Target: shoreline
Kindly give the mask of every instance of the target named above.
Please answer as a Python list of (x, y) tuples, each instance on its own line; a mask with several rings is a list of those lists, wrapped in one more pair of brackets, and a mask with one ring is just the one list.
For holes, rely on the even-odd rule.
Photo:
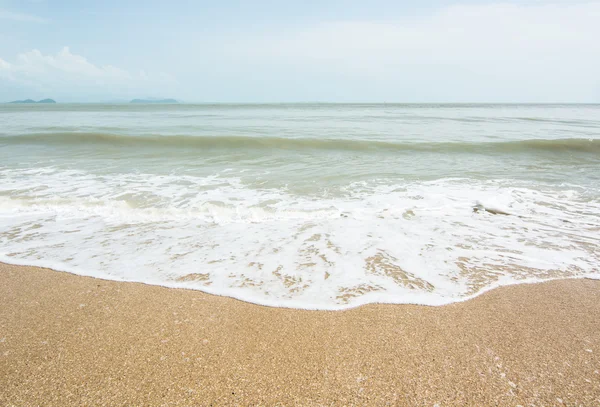
[(494, 288), (467, 301), (440, 306), (401, 304), (369, 304), (339, 311), (317, 311), (268, 307), (192, 289), (176, 289), (146, 284), (99, 279), (30, 266), (17, 266), (0, 263), (0, 384), (0, 405), (54, 405), (115, 404), (141, 405), (386, 405), (522, 405), (600, 404), (600, 281), (592, 279), (569, 279)]
[(401, 302), (369, 301), (335, 307), (325, 308), (295, 306), (286, 304), (278, 304), (266, 302), (251, 301), (239, 296), (214, 292), (208, 287), (192, 287), (184, 283), (175, 281), (168, 283), (156, 283), (133, 280), (112, 278), (110, 276), (86, 274), (45, 265), (31, 264), (23, 264), (19, 262), (13, 262), (5, 256), (0, 256), (0, 266), (35, 268), (48, 271), (68, 274), (79, 277), (90, 278), (102, 281), (129, 284), (139, 284), (152, 287), (159, 287), (167, 289), (195, 291), (211, 296), (223, 297), (242, 302), (250, 305), (278, 309), (285, 309), (303, 311), (326, 312), (341, 312), (355, 309), (371, 305), (377, 305), (402, 306), (409, 305), (429, 307), (441, 307), (468, 302), (489, 292), (506, 287), (522, 285), (536, 285), (554, 281), (587, 280), (600, 281), (600, 273), (586, 276), (571, 276), (563, 278), (558, 277), (554, 278), (541, 279), (531, 278), (518, 281), (500, 282), (488, 286), (473, 294), (451, 301), (429, 302)]

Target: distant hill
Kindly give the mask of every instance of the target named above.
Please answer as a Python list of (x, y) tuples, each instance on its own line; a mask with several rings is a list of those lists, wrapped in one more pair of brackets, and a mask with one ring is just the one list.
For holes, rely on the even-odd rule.
[(147, 104), (174, 104), (179, 103), (177, 100), (173, 99), (134, 99), (130, 101), (130, 103)]
[(9, 102), (10, 103), (24, 104), (33, 103), (57, 103), (55, 100), (51, 99), (45, 99), (38, 101), (37, 102), (31, 99), (27, 99), (25, 100), (21, 100)]

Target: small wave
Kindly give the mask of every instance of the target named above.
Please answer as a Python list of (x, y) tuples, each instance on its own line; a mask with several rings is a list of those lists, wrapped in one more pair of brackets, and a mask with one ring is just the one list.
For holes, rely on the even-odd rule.
[(221, 135), (217, 136), (165, 135), (125, 135), (110, 133), (88, 132), (59, 132), (57, 133), (38, 133), (13, 136), (0, 136), (0, 144), (8, 145), (21, 144), (66, 145), (98, 144), (105, 145), (127, 146), (141, 148), (154, 146), (162, 148), (235, 149), (249, 149), (331, 150), (354, 151), (430, 152), (449, 153), (470, 153), (491, 154), (495, 153), (560, 152), (596, 154), (600, 153), (600, 139), (567, 138), (563, 139), (534, 139), (496, 142), (411, 142), (376, 140), (331, 138), (298, 138)]

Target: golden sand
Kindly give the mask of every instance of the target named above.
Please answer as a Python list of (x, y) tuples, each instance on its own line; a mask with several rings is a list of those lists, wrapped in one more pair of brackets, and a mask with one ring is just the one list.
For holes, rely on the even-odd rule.
[(415, 405), (600, 406), (600, 280), (569, 280), (501, 288), (464, 303), (441, 307), (398, 305), (371, 305), (342, 312), (322, 312), (267, 308), (196, 291), (169, 289), (140, 284), (112, 282), (30, 267), (0, 265), (0, 406), (166, 405), (171, 406), (263, 405), (268, 406)]

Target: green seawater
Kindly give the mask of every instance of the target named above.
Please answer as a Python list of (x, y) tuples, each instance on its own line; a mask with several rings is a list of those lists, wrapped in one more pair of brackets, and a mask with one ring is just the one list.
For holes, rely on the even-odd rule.
[[(195, 288), (270, 305), (326, 309), (336, 309), (374, 301), (438, 304), (463, 299), (493, 286), (529, 280), (597, 275), (600, 253), (600, 105), (215, 104), (82, 104), (18, 105), (0, 104), (0, 260), (25, 264), (40, 264), (80, 274)], [(184, 277), (201, 272), (207, 275), (200, 282)], [(123, 272), (123, 261), (134, 266)], [(510, 215), (493, 215), (495, 209)]]

